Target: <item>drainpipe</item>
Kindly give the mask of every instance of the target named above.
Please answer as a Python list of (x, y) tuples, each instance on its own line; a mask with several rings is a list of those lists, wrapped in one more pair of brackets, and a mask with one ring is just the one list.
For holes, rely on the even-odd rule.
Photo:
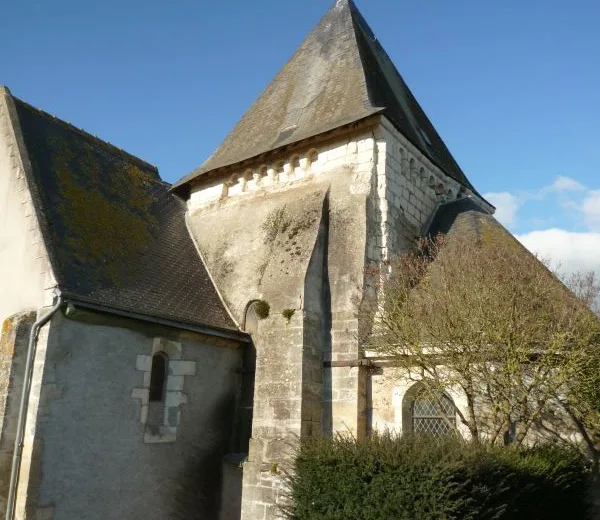
[(26, 416), (31, 386), (31, 380), (33, 369), (33, 364), (39, 330), (45, 325), (60, 308), (63, 303), (62, 295), (58, 294), (55, 303), (48, 313), (37, 320), (33, 325), (30, 333), (27, 354), (23, 384), (17, 426), (16, 438), (15, 440), (8, 493), (6, 514), (5, 520), (14, 520), (16, 492), (21, 461)]

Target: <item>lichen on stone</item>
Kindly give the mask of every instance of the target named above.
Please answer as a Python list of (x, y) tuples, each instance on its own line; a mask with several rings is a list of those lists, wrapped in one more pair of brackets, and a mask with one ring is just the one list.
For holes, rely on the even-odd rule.
[(5, 319), (2, 325), (2, 329), (0, 335), (0, 352), (4, 353), (9, 344), (9, 337), (14, 333), (15, 321), (14, 317), (10, 317)]
[(287, 321), (289, 323), (294, 315), (296, 310), (294, 309), (285, 309), (282, 311), (282, 315)]
[(261, 229), (264, 234), (264, 244), (271, 244), (280, 233), (284, 233), (291, 225), (291, 219), (288, 214), (286, 205), (285, 205), (272, 211), (268, 214), (265, 220), (261, 225)]

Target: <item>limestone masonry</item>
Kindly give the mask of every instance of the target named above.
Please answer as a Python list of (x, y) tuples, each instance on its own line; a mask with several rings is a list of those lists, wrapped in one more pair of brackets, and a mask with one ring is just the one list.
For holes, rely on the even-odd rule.
[[(14, 518), (46, 520), (98, 519), (172, 519), (273, 520), (284, 493), (281, 475), (299, 438), (340, 433), (362, 437), (377, 429), (411, 430), (410, 401), (415, 393), (405, 374), (362, 351), (358, 332), (370, 327), (360, 305), (376, 296), (367, 270), (410, 250), (442, 215), (447, 230), (460, 215), (477, 214), (493, 221), (493, 208), (471, 185), (352, 1), (338, 0), (206, 163), (171, 187), (163, 183), (154, 167), (14, 97), (7, 88), (0, 89), (0, 317), (0, 509), (14, 508)], [(449, 388), (448, 397), (463, 408), (463, 397)], [(20, 406), (24, 404), (23, 429), (18, 428)]]

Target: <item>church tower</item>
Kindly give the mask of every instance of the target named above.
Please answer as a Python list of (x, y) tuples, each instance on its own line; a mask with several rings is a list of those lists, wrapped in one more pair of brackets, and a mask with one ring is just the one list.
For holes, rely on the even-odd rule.
[(246, 404), (253, 412), (248, 458), (244, 465), (242, 520), (275, 519), (282, 490), (280, 474), (297, 438), (346, 432), (361, 438), (374, 428), (394, 426), (392, 405), (373, 396), (370, 364), (359, 344), (358, 331), (370, 324), (361, 322), (359, 306), (370, 295), (366, 269), (407, 251), (429, 226), (441, 205), (462, 199), (482, 213), (493, 213), (493, 208), (477, 193), (445, 145), (352, 0), (338, 0), (209, 159), (172, 188), (188, 202), (187, 225), (220, 294), (240, 326), (252, 333), (257, 358), (246, 363)]

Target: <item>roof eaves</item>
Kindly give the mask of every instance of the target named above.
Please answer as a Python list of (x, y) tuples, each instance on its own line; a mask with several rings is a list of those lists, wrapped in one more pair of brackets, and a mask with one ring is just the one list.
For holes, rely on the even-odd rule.
[(165, 316), (145, 314), (134, 311), (114, 305), (109, 306), (84, 297), (66, 292), (61, 292), (65, 300), (79, 306), (96, 311), (137, 320), (191, 331), (247, 343), (251, 341), (250, 337), (246, 332), (223, 329), (205, 324), (200, 322), (193, 322), (178, 320)]
[(384, 113), (385, 108), (381, 107), (374, 107), (366, 113), (360, 116), (331, 126), (312, 134), (301, 135), (282, 142), (275, 148), (267, 149), (241, 159), (229, 162), (210, 169), (204, 170), (202, 166), (198, 168), (171, 185), (170, 190), (175, 193), (182, 193), (186, 185), (198, 178), (219, 172), (228, 169), (234, 165), (249, 161), (253, 161), (266, 154), (274, 153), (287, 147), (298, 145), (303, 142), (319, 137), (325, 136), (337, 130), (342, 131), (352, 125), (366, 121), (373, 116)]

